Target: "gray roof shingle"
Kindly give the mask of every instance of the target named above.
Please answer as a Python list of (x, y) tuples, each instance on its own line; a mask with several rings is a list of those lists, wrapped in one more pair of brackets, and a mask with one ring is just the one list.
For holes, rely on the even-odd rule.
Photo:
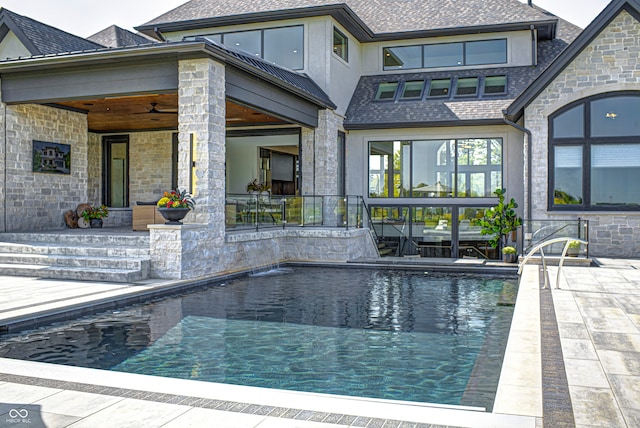
[(28, 45), (27, 48), (31, 50), (37, 50), (31, 55), (48, 55), (69, 52), (98, 49), (104, 47), (99, 44), (63, 31), (32, 19), (15, 13), (3, 7), (0, 11), (0, 23), (6, 23), (15, 33), (19, 32), (18, 37), (25, 36)]
[(109, 27), (87, 38), (89, 40), (104, 46), (114, 48), (127, 46), (148, 44), (156, 41), (132, 32), (114, 25)]
[(308, 8), (347, 5), (373, 33), (379, 34), (450, 29), (455, 28), (492, 26), (517, 23), (548, 21), (550, 17), (536, 8), (530, 7), (517, 0), (346, 0), (339, 1), (322, 0), (192, 0), (144, 24), (138, 28), (158, 26), (162, 29), (162, 24), (181, 22), (221, 19), (226, 17), (247, 15), (247, 21), (251, 21), (250, 15), (256, 15), (253, 19), (258, 19), (261, 14), (279, 11), (298, 11)]

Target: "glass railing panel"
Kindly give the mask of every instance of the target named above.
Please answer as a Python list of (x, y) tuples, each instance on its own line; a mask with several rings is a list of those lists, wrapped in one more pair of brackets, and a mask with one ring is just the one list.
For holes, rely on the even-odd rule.
[[(523, 222), (522, 231), (522, 243), (523, 253), (527, 254), (531, 248), (541, 243), (554, 238), (568, 237), (588, 241), (588, 222), (581, 220), (534, 220)], [(560, 255), (564, 247), (564, 243), (557, 243), (544, 247), (545, 254), (552, 255)], [(583, 244), (580, 248), (580, 254), (585, 255), (588, 251), (588, 247)]]

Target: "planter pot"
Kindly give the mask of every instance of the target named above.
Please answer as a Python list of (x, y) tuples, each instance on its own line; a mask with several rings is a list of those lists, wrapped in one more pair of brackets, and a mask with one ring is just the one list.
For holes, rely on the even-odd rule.
[(513, 253), (505, 254), (503, 252), (503, 262), (506, 263), (515, 263), (517, 259), (517, 254)]
[(103, 220), (101, 219), (90, 219), (90, 227), (93, 228), (102, 228), (103, 226)]
[(181, 220), (183, 220), (185, 216), (189, 213), (190, 209), (188, 208), (158, 208), (158, 210), (163, 217), (168, 221), (164, 224), (171, 225), (180, 225), (182, 224)]

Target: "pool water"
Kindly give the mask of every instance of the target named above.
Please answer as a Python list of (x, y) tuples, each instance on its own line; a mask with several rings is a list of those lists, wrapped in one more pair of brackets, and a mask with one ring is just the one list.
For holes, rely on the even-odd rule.
[(505, 286), (513, 287), (517, 279), (462, 275), (442, 275), (411, 271), (304, 267), (292, 269), (284, 274), (243, 277), (156, 301), (0, 338), (0, 357), (14, 358), (161, 376), (262, 387), (376, 398), (492, 408), (513, 308), (497, 304)]

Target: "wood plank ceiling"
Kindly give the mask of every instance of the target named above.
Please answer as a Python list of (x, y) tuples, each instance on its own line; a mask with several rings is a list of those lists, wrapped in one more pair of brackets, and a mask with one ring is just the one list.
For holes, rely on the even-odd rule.
[[(150, 94), (97, 99), (61, 101), (54, 104), (86, 112), (88, 115), (88, 127), (90, 132), (101, 133), (152, 130), (178, 130), (178, 97), (176, 93), (171, 94)], [(279, 125), (287, 122), (257, 110), (226, 100), (226, 124), (228, 128), (240, 126), (273, 125)]]

